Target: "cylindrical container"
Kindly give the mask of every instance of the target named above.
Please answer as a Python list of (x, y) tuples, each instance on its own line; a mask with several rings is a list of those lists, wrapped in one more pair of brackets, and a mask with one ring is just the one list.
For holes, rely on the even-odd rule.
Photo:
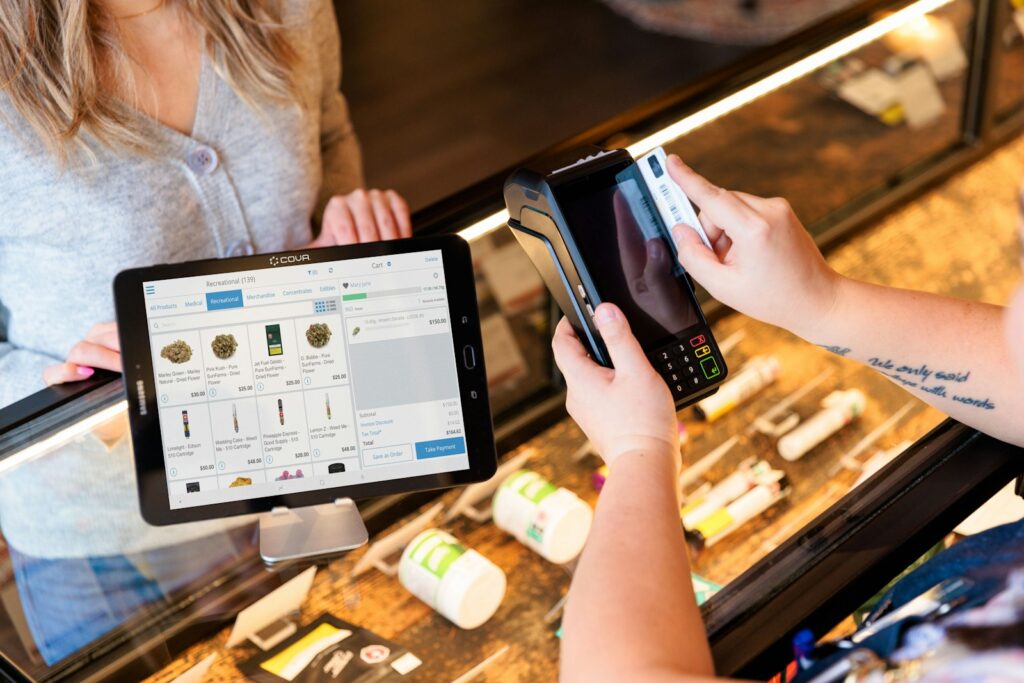
[(777, 358), (770, 356), (757, 356), (749, 360), (735, 376), (723, 383), (715, 393), (697, 403), (695, 410), (698, 416), (710, 422), (714, 421), (775, 381), (780, 374), (780, 366)]
[(864, 394), (860, 390), (853, 389), (844, 391), (834, 391), (822, 401), (822, 409), (808, 420), (780, 438), (777, 445), (778, 453), (788, 461), (797, 461), (813, 448), (835, 433), (863, 412), (866, 402)]
[(763, 460), (755, 463), (744, 462), (732, 473), (713, 487), (704, 495), (698, 497), (684, 506), (681, 512), (683, 523), (686, 528), (692, 528), (705, 518), (738, 498), (758, 484), (758, 478), (770, 472), (771, 468), (768, 462)]
[(701, 521), (695, 528), (686, 530), (687, 539), (698, 548), (714, 545), (732, 531), (769, 508), (781, 499), (789, 485), (785, 475), (780, 472), (777, 480), (760, 484), (749, 491), (725, 507)]
[(485, 623), (496, 611), (503, 599), (506, 588), (506, 577), (502, 570), (477, 552), (462, 545), (452, 535), (437, 529), (428, 529), (416, 536), (406, 547), (400, 560), (398, 574), (400, 582), (414, 595), (456, 625), (464, 629), (473, 629)]
[(496, 491), (493, 501), (493, 518), (496, 525), (551, 562), (561, 564), (571, 561), (581, 552), (589, 532), (593, 517), (593, 512), (589, 505), (569, 490), (555, 486), (535, 472), (528, 470), (519, 470), (510, 475)]

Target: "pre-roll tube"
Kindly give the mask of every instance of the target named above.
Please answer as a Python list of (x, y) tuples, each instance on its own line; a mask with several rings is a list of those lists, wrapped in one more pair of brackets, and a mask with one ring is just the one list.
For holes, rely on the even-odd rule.
[(694, 407), (697, 416), (709, 422), (713, 422), (769, 385), (777, 380), (780, 373), (780, 364), (774, 356), (758, 356), (751, 359), (735, 375), (720, 386), (718, 392), (703, 399)]
[(755, 462), (753, 458), (741, 463), (736, 470), (714, 486), (704, 496), (698, 496), (683, 507), (681, 514), (685, 528), (692, 528), (711, 514), (732, 502), (758, 484), (760, 479), (771, 470), (770, 464), (766, 461)]
[(831, 393), (822, 402), (822, 409), (808, 420), (780, 438), (777, 447), (779, 454), (788, 461), (797, 461), (809, 451), (842, 428), (863, 412), (867, 400), (860, 390), (852, 389), (847, 391), (838, 390)]

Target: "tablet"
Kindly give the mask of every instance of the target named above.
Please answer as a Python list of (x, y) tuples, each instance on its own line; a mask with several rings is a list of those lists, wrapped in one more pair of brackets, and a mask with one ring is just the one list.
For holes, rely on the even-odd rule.
[(494, 475), (496, 460), (470, 251), (464, 239), (451, 235), (132, 269), (116, 276), (114, 290), (142, 515), (150, 524), (161, 525), (330, 502), (343, 497), (360, 498), (479, 482)]

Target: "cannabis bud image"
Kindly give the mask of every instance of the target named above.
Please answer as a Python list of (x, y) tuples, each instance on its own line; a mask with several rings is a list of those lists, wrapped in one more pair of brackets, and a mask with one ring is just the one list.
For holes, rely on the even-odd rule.
[(169, 344), (162, 349), (161, 353), (161, 357), (165, 358), (171, 362), (177, 364), (187, 363), (192, 358), (192, 348), (184, 341), (179, 339)]
[(238, 476), (230, 485), (229, 483), (229, 488), (240, 487), (252, 485), (252, 479), (247, 477)]
[(352, 330), (352, 336), (354, 336), (358, 335), (361, 330), (360, 326), (355, 326)]
[(327, 324), (321, 323), (312, 323), (306, 331), (306, 337), (310, 345), (315, 348), (321, 348), (327, 345), (331, 336), (331, 331)]
[(233, 356), (238, 346), (238, 344), (233, 334), (219, 334), (214, 337), (211, 345), (214, 353), (219, 359), (227, 359)]

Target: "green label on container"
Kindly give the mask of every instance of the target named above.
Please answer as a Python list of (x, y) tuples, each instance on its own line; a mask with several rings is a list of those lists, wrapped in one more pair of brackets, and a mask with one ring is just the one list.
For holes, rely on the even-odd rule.
[[(411, 551), (410, 556), (413, 560), (441, 579), (453, 562), (467, 552), (467, 548), (459, 543), (447, 540), (439, 531), (432, 531), (422, 537)], [(424, 552), (424, 546), (430, 545), (432, 546)]]
[(537, 473), (527, 470), (520, 470), (509, 477), (503, 485), (533, 503), (538, 504), (547, 497), (559, 489)]

